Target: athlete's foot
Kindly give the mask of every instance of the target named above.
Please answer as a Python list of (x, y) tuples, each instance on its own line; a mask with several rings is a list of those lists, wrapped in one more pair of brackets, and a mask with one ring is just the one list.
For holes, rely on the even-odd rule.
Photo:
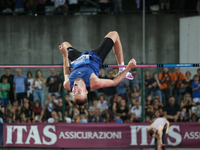
[[(134, 79), (133, 75), (129, 72), (124, 76), (124, 79), (133, 80)], [(119, 75), (122, 71), (119, 71), (118, 74)]]

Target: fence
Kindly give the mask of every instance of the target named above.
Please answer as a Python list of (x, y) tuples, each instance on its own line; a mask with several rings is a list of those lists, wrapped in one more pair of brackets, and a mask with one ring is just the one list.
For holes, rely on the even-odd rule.
[[(3, 147), (32, 147), (71, 148), (152, 148), (154, 144), (154, 140), (148, 134), (146, 130), (149, 124), (140, 123), (138, 124), (65, 124), (61, 123), (55, 124), (16, 124), (3, 124)], [(174, 123), (170, 125), (169, 132), (167, 138), (167, 147), (174, 148), (200, 148), (199, 138), (200, 140), (199, 124), (195, 123)]]

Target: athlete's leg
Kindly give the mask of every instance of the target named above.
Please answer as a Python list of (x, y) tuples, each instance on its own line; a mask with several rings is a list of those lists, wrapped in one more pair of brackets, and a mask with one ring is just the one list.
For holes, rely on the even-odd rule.
[(68, 51), (68, 58), (72, 61), (73, 61), (79, 57), (82, 53), (77, 50), (73, 48), (71, 44), (67, 42), (64, 42), (65, 45)]
[(163, 130), (162, 137), (162, 143), (165, 144), (162, 148), (162, 150), (166, 150), (166, 133), (167, 125), (165, 125)]
[(123, 53), (122, 46), (118, 33), (115, 31), (111, 31), (113, 32), (109, 32), (105, 37), (108, 37), (112, 39), (114, 43), (113, 50), (115, 54), (118, 64), (122, 64), (124, 62)]
[(155, 150), (157, 150), (157, 138), (155, 138), (155, 144), (154, 147), (155, 145)]
[[(94, 50), (92, 51), (98, 54), (97, 55), (101, 58), (102, 62), (102, 65), (107, 55), (110, 51), (112, 48), (113, 46), (113, 50), (115, 54), (117, 61), (119, 65), (124, 65), (124, 63), (123, 52), (121, 42), (118, 34), (116, 31), (112, 31), (108, 33), (103, 40), (99, 46)], [(132, 80), (133, 78), (132, 74), (128, 72), (125, 77), (125, 79), (127, 79)], [(119, 68), (119, 73), (120, 73), (126, 68)]]

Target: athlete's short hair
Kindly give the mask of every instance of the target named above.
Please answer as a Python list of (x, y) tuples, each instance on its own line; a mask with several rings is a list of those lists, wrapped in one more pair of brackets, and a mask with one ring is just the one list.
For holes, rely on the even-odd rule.
[(86, 102), (87, 104), (87, 97), (83, 99), (81, 99), (77, 98), (74, 102), (78, 105), (81, 106), (85, 104)]
[(154, 130), (152, 128), (149, 132), (149, 135), (152, 137), (154, 133)]

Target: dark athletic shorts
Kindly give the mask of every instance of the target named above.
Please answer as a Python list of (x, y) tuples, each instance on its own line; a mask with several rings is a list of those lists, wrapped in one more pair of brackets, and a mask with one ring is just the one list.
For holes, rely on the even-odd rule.
[[(112, 48), (114, 44), (113, 40), (111, 38), (107, 37), (105, 38), (104, 38), (100, 44), (96, 49), (92, 50), (92, 52), (95, 52), (100, 58), (102, 62), (102, 65), (106, 57)], [(68, 58), (72, 61), (73, 61), (79, 57), (82, 53), (72, 47), (68, 47), (67, 50), (68, 48)]]

